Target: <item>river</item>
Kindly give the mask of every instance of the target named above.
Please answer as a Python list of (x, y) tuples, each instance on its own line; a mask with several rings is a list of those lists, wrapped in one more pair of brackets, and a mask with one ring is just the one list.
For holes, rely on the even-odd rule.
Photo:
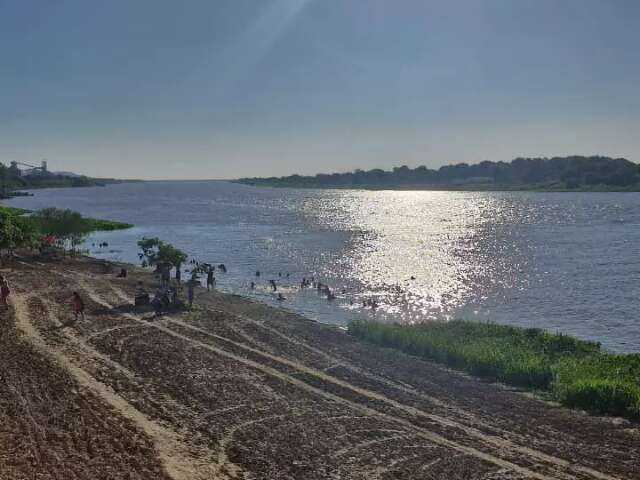
[[(12, 206), (34, 209), (52, 206), (75, 209), (84, 215), (133, 223), (131, 230), (92, 234), (84, 246), (96, 257), (138, 263), (137, 239), (157, 236), (181, 248), (198, 261), (227, 264), (228, 272), (216, 275), (220, 290), (251, 296), (303, 314), (318, 321), (343, 325), (351, 319), (367, 317), (406, 322), (464, 318), (530, 327), (540, 327), (598, 341), (611, 351), (640, 352), (640, 322), (637, 315), (640, 293), (640, 193), (437, 192), (413, 191), (309, 190), (259, 188), (218, 181), (124, 183), (102, 187), (36, 190), (34, 197), (18, 197), (2, 203)], [(312, 276), (331, 287), (338, 297), (330, 301), (313, 289), (300, 289), (301, 278)], [(274, 278), (286, 300), (278, 302), (266, 282)], [(362, 305), (374, 300), (378, 308)], [(105, 241), (110, 245), (104, 249), (96, 246)]]

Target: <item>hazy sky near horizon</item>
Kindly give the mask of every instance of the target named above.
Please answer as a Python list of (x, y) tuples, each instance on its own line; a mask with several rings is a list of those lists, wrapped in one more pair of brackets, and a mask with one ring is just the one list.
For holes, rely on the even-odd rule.
[(341, 171), (409, 165), (435, 167), (450, 163), (574, 154), (622, 156), (640, 162), (640, 1), (632, 0), (157, 0), (0, 0), (0, 161), (38, 162), (46, 157), (52, 169), (77, 171), (88, 175), (139, 178), (227, 178)]

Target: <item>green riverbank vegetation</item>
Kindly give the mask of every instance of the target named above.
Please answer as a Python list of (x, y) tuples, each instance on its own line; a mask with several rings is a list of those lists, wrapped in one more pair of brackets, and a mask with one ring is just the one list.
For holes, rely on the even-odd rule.
[(348, 333), (358, 338), (386, 347), (397, 349), (409, 354), (446, 365), (473, 375), (514, 386), (542, 391), (549, 397), (568, 407), (583, 409), (592, 413), (618, 416), (640, 421), (640, 354), (614, 354), (603, 351), (598, 343), (580, 340), (572, 337), (539, 329), (513, 327), (494, 324), (456, 320), (448, 322), (428, 322), (411, 325), (365, 321), (354, 321), (349, 324)]
[(38, 248), (42, 250), (45, 244), (51, 247), (60, 248), (64, 251), (68, 246), (72, 251), (81, 244), (89, 233), (96, 231), (107, 231), (130, 228), (131, 224), (82, 217), (79, 213), (67, 209), (49, 208), (31, 212), (27, 210), (2, 206), (0, 210), (0, 250), (5, 249), (10, 255), (15, 250), (20, 248), (31, 249)]

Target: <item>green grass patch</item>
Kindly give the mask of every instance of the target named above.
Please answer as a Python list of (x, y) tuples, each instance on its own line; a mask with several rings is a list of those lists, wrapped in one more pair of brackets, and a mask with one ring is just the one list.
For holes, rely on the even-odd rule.
[[(86, 231), (110, 231), (127, 229), (133, 227), (133, 225), (127, 223), (107, 220), (82, 217), (81, 221)], [(26, 209), (4, 206), (0, 206), (0, 215), (4, 214), (8, 215), (19, 216), (32, 213), (32, 211)]]
[(368, 321), (354, 321), (349, 324), (349, 334), (382, 346), (398, 349), (406, 353), (441, 363), (477, 376), (516, 386), (547, 391), (553, 398), (570, 407), (577, 407), (595, 413), (621, 416), (632, 419), (640, 419), (640, 354), (616, 355), (601, 351), (599, 343), (579, 340), (569, 336), (538, 329), (528, 329), (494, 324), (457, 320), (448, 322), (427, 322), (415, 325), (406, 325)]
[(107, 220), (96, 219), (90, 218), (83, 218), (83, 221), (86, 225), (89, 230), (94, 231), (109, 231), (126, 229), (134, 227), (133, 225), (126, 223)]
[(0, 206), (0, 214), (11, 215), (22, 215), (31, 212), (28, 210), (19, 208), (3, 206)]

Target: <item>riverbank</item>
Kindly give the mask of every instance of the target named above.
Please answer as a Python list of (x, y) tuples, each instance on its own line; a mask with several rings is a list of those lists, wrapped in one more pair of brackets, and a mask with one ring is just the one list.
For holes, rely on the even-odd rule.
[[(130, 266), (127, 279), (105, 272), (105, 262), (86, 258), (49, 261), (24, 256), (4, 264), (1, 270), (12, 286), (13, 315), (3, 315), (3, 339), (9, 334), (41, 359), (36, 362), (20, 350), (13, 354), (14, 362), (1, 364), (3, 378), (13, 378), (9, 385), (0, 382), (3, 400), (14, 409), (0, 408), (1, 425), (12, 425), (12, 435), (0, 437), (0, 478), (60, 478), (62, 472), (51, 467), (52, 457), (68, 468), (79, 458), (91, 459), (74, 478), (151, 478), (156, 465), (172, 479), (334, 479), (412, 479), (419, 478), (474, 479), (574, 478), (589, 479), (640, 478), (640, 436), (633, 424), (583, 415), (454, 372), (422, 360), (356, 340), (338, 328), (315, 323), (297, 315), (240, 297), (197, 289), (194, 309), (154, 319), (131, 310), (132, 295), (138, 279), (152, 290), (158, 280), (150, 273)], [(70, 292), (79, 291), (87, 303), (87, 320), (71, 323)], [(13, 437), (29, 444), (29, 454), (15, 461)], [(29, 398), (41, 410), (35, 417), (20, 388), (33, 392)], [(61, 397), (76, 413), (73, 422), (60, 404)], [(84, 418), (103, 419), (87, 431)], [(56, 387), (52, 384), (58, 376), (65, 380)], [(17, 331), (11, 326), (9, 318), (15, 318)], [(111, 444), (114, 454), (102, 448)], [(61, 373), (48, 376), (49, 368)]]

